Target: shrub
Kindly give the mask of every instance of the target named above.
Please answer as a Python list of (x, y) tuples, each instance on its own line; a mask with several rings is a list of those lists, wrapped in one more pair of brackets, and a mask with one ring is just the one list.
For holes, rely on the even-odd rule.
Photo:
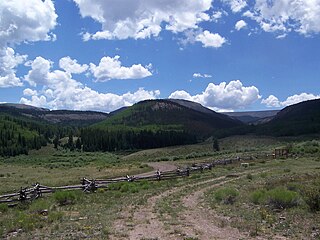
[(311, 211), (313, 212), (320, 211), (320, 188), (318, 187), (310, 187), (304, 190), (304, 199), (310, 210)]
[(221, 202), (225, 204), (233, 204), (235, 202), (236, 198), (239, 194), (237, 190), (233, 188), (223, 188), (218, 190), (214, 193), (214, 197), (216, 201)]
[(59, 192), (55, 192), (53, 196), (56, 202), (60, 205), (65, 205), (74, 204), (77, 198), (77, 196), (75, 192), (73, 191), (57, 191)]
[(251, 194), (250, 198), (251, 200), (254, 204), (259, 204), (264, 202), (266, 198), (266, 195), (267, 191), (263, 189), (260, 189), (255, 191)]
[(255, 204), (268, 204), (271, 208), (276, 209), (281, 209), (290, 208), (298, 205), (299, 196), (296, 192), (288, 190), (282, 187), (278, 187), (268, 191), (263, 189), (257, 190), (252, 193), (250, 197), (251, 201)]
[(287, 190), (285, 188), (279, 187), (269, 191), (267, 196), (268, 198), (267, 202), (270, 206), (272, 208), (279, 209), (290, 208), (298, 205), (298, 195), (297, 193), (293, 191)]

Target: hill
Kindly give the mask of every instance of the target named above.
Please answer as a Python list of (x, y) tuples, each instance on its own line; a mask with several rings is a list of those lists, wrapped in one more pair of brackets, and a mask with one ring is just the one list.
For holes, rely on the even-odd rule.
[(51, 110), (44, 108), (40, 108), (32, 106), (21, 104), (6, 103), (4, 104), (0, 104), (0, 113), (4, 113), (8, 114), (12, 116), (23, 116), (31, 118), (35, 120), (46, 121), (44, 122), (50, 123), (66, 125), (79, 126), (83, 126), (90, 125), (103, 120), (109, 117), (107, 113), (91, 111), (85, 111), (63, 110)]
[(289, 106), (278, 112), (274, 119), (267, 123), (262, 125), (258, 126), (257, 131), (258, 134), (262, 134), (278, 136), (294, 136), (306, 134), (315, 134), (320, 133), (320, 99), (316, 99), (303, 102)]
[(93, 126), (101, 129), (124, 128), (128, 128), (136, 130), (151, 130), (155, 131), (160, 130), (172, 130), (185, 131), (196, 134), (198, 136), (210, 136), (215, 129), (220, 129), (229, 128), (242, 125), (240, 121), (231, 119), (230, 117), (215, 112), (206, 108), (199, 104), (193, 102), (182, 100), (164, 100), (148, 100), (137, 103), (131, 107), (127, 108), (107, 119)]
[(259, 124), (268, 122), (272, 120), (279, 111), (280, 110), (272, 110), (268, 111), (258, 111), (238, 112), (223, 112), (223, 114), (227, 115), (233, 118), (241, 121), (248, 124)]
[[(244, 125), (240, 121), (232, 119), (229, 117), (215, 112), (204, 107), (199, 104), (183, 100), (177, 100), (165, 99), (163, 100), (146, 100), (124, 109), (111, 116), (107, 119), (90, 127), (83, 130), (81, 135), (85, 150), (93, 151), (97, 149), (104, 150), (139, 148), (150, 148), (193, 143), (211, 136), (219, 129), (228, 129)], [(100, 138), (101, 142), (92, 138)]]
[(78, 127), (86, 126), (108, 118), (108, 114), (104, 113), (88, 111), (78, 111), (60, 110), (50, 111), (49, 109), (33, 107), (28, 105), (7, 103), (5, 104), (0, 104), (0, 156), (13, 156), (21, 154), (28, 154), (29, 149), (38, 149), (54, 140), (59, 143), (59, 139), (68, 136), (73, 135), (78, 131)]

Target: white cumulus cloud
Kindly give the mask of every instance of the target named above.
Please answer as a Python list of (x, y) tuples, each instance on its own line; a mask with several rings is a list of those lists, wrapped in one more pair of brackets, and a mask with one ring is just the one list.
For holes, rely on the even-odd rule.
[(0, 14), (1, 18), (0, 23), (0, 46), (5, 46), (8, 44), (14, 44), (26, 41), (31, 42), (43, 40), (51, 40), (55, 38), (53, 34), (49, 32), (53, 30), (56, 25), (57, 14), (55, 12), (54, 3), (50, 0), (29, 0), (25, 1), (17, 0), (5, 0), (0, 2)]
[(160, 94), (159, 90), (150, 91), (140, 88), (134, 92), (128, 92), (121, 95), (110, 93), (102, 93), (85, 86), (80, 82), (74, 79), (73, 78), (70, 72), (58, 70), (52, 70), (52, 61), (40, 57), (38, 57), (28, 65), (32, 68), (25, 77), (25, 80), (29, 82), (33, 86), (37, 85), (42, 86), (42, 91), (37, 91), (29, 88), (24, 90), (24, 95), (26, 96), (20, 99), (20, 103), (53, 109), (63, 109), (86, 110), (95, 110), (109, 112), (125, 106), (129, 106), (139, 101), (149, 99), (156, 99)]
[(221, 0), (225, 3), (229, 5), (232, 11), (232, 12), (236, 13), (240, 12), (243, 8), (247, 6), (247, 4), (246, 0)]
[(247, 26), (247, 23), (243, 20), (239, 20), (235, 25), (235, 29), (238, 31)]
[(20, 55), (15, 53), (14, 49), (13, 49), (9, 47), (5, 47), (7, 48), (0, 49), (0, 88), (13, 87), (17, 86), (21, 86), (23, 85), (21, 81), (16, 75), (16, 67), (26, 61), (27, 56), (25, 55)]
[(320, 95), (316, 95), (309, 93), (300, 93), (302, 94), (297, 94), (290, 96), (285, 100), (284, 101), (280, 101), (278, 98), (273, 95), (271, 95), (267, 98), (262, 100), (261, 103), (266, 105), (268, 107), (284, 107), (295, 104), (301, 102), (314, 99), (319, 99), (320, 97)]
[(79, 74), (84, 72), (88, 69), (88, 65), (86, 64), (81, 65), (76, 61), (78, 60), (72, 59), (68, 56), (66, 57), (64, 57), (59, 60), (59, 67), (67, 72), (72, 73)]
[(140, 64), (135, 64), (129, 67), (124, 67), (119, 59), (120, 59), (120, 56), (111, 57), (107, 56), (102, 58), (98, 66), (92, 63), (90, 65), (90, 70), (98, 82), (103, 82), (108, 81), (112, 79), (138, 79), (147, 77), (152, 75), (152, 74), (149, 69), (153, 66), (149, 64), (145, 67)]
[(101, 31), (94, 33), (84, 33), (83, 40), (96, 39), (128, 39), (126, 38), (143, 39), (158, 36), (163, 29), (176, 33), (186, 31), (184, 30), (198, 28), (198, 24), (204, 21), (210, 21), (210, 16), (206, 13), (211, 7), (213, 0), (137, 0), (133, 1), (115, 0), (74, 0), (78, 7), (82, 17), (90, 17), (101, 24)]
[(301, 34), (305, 35), (309, 35), (313, 33), (320, 33), (320, 4), (319, 0), (279, 0), (275, 1), (263, 0), (256, 0), (255, 4), (253, 9), (244, 13), (244, 16), (250, 17), (257, 22), (264, 31), (269, 32), (286, 32), (295, 31)]
[(9, 0), (5, 1), (0, 1), (0, 87), (9, 87), (22, 86), (21, 79), (16, 76), (16, 70), (17, 66), (25, 62), (27, 56), (16, 54), (13, 48), (13, 46), (22, 42), (30, 42), (55, 40), (55, 36), (51, 31), (55, 28), (56, 24), (57, 15), (55, 12), (54, 3), (50, 0), (30, 0), (26, 1), (16, 0)]
[(266, 105), (268, 107), (279, 107), (281, 106), (280, 103), (279, 99), (275, 96), (274, 95), (270, 95), (268, 98), (264, 99), (262, 99), (261, 103)]
[(228, 83), (224, 82), (217, 85), (213, 83), (209, 83), (206, 89), (201, 93), (196, 95), (192, 95), (187, 92), (182, 90), (173, 92), (169, 97), (170, 98), (183, 99), (192, 101), (197, 102), (205, 106), (218, 111), (226, 110), (230, 111), (244, 108), (249, 106), (262, 97), (259, 94), (259, 90), (254, 86), (250, 86), (248, 87), (244, 86), (240, 80), (235, 80)]
[(219, 33), (212, 33), (207, 30), (206, 30), (199, 34), (195, 37), (195, 41), (201, 42), (203, 46), (203, 47), (207, 48), (211, 47), (215, 48), (219, 48), (223, 46), (224, 43), (226, 43), (226, 39), (218, 34)]
[(36, 90), (33, 90), (29, 88), (27, 88), (23, 90), (23, 95), (28, 96), (33, 96), (38, 94)]

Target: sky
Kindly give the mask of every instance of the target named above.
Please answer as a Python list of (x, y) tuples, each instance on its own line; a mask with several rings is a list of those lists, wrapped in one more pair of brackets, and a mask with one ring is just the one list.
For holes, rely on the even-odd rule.
[(191, 100), (216, 111), (248, 111), (278, 109), (306, 100), (320, 98), (320, 0), (143, 0), (8, 0), (0, 2), (0, 102), (20, 103), (53, 109), (90, 110), (109, 112), (148, 99), (173, 98)]

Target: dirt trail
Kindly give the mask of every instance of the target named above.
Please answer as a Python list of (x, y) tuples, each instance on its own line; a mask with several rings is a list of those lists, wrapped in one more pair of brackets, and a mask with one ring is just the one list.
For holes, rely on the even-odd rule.
[[(231, 181), (234, 181), (238, 178), (227, 178), (224, 176), (215, 178), (203, 180), (199, 182), (187, 184), (183, 186), (175, 187), (160, 194), (149, 198), (146, 204), (137, 208), (129, 207), (121, 213), (121, 218), (115, 222), (113, 229), (115, 233), (110, 239), (160, 239), (181, 240), (187, 237), (192, 237), (202, 239), (235, 239), (248, 238), (248, 236), (227, 225), (228, 219), (216, 216), (212, 211), (208, 211), (201, 203), (201, 199), (205, 191), (213, 188), (218, 187)], [(157, 203), (162, 199), (176, 195), (180, 195), (183, 206), (187, 208), (187, 211), (182, 211), (178, 223), (174, 225), (170, 225), (170, 217), (165, 220), (159, 218), (159, 214), (156, 207)], [(164, 163), (150, 163), (156, 169), (165, 170), (162, 169), (171, 170), (175, 169), (175, 166)], [(194, 188), (194, 192), (186, 196), (182, 193)], [(240, 173), (238, 177), (243, 176), (249, 172)], [(203, 185), (205, 186), (198, 190), (196, 190)]]
[(184, 224), (190, 226), (189, 228), (184, 228), (183, 230), (185, 235), (190, 236), (196, 237), (200, 239), (206, 240), (217, 239), (239, 239), (243, 238), (247, 239), (249, 237), (241, 234), (238, 230), (227, 225), (228, 219), (216, 215), (211, 211), (207, 211), (207, 208), (204, 207), (201, 201), (203, 196), (205, 192), (209, 190), (220, 186), (232, 181), (235, 181), (235, 179), (229, 179), (216, 184), (214, 184), (196, 191), (190, 195), (185, 196), (182, 201), (184, 207), (188, 208), (188, 212), (184, 212), (181, 217), (180, 220), (184, 222)]

